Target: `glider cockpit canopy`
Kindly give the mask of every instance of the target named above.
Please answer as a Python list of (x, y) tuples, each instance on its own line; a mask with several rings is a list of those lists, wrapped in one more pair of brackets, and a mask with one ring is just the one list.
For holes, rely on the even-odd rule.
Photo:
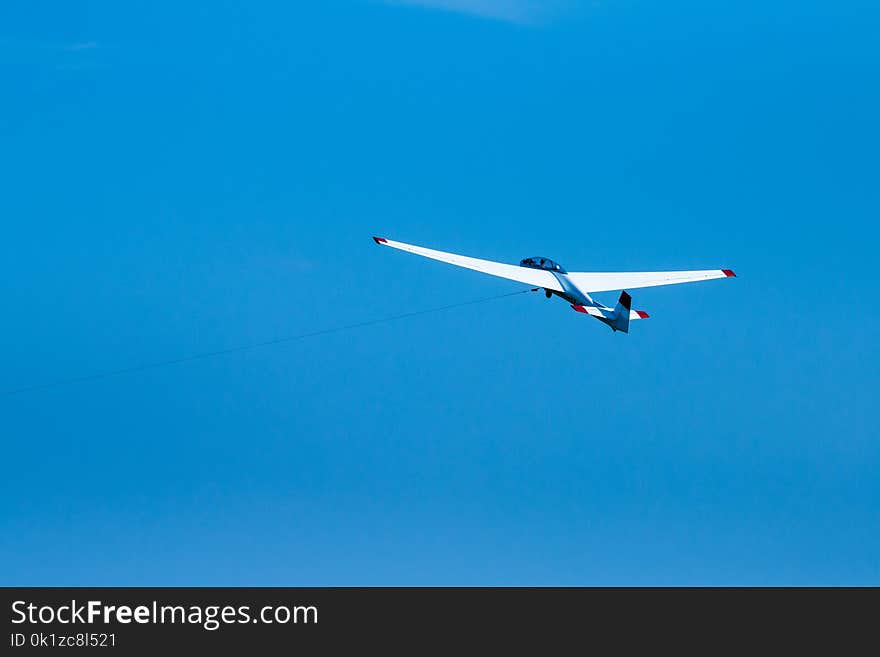
[(526, 258), (520, 261), (520, 266), (525, 267), (550, 271), (560, 273), (567, 273), (565, 269), (551, 259), (542, 257), (532, 257), (530, 258)]

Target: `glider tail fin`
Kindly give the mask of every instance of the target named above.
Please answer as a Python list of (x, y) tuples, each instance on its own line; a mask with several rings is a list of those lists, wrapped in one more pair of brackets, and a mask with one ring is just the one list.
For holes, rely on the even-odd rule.
[(614, 309), (613, 315), (609, 318), (608, 323), (613, 330), (628, 333), (630, 318), (631, 304), (632, 298), (626, 291), (622, 291), (618, 301)]

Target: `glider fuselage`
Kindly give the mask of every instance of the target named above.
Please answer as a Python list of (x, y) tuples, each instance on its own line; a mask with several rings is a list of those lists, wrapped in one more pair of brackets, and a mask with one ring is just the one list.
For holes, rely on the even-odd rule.
[(545, 289), (546, 293), (556, 295), (573, 305), (584, 306), (597, 306), (596, 302), (587, 294), (579, 289), (569, 277), (567, 271), (551, 259), (542, 257), (534, 257), (521, 260), (519, 264), (523, 267), (548, 271), (555, 277), (563, 291)]

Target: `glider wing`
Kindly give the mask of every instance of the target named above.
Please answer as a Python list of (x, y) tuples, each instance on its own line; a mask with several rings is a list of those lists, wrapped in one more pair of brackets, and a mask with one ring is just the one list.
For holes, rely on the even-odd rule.
[(563, 288), (555, 276), (548, 271), (534, 269), (449, 253), (394, 241), (379, 237), (373, 237), (374, 241), (379, 244), (450, 264), (526, 284), (562, 292)]
[(654, 272), (571, 272), (567, 275), (582, 292), (590, 293), (668, 285), (731, 277), (736, 276), (732, 270), (711, 270)]

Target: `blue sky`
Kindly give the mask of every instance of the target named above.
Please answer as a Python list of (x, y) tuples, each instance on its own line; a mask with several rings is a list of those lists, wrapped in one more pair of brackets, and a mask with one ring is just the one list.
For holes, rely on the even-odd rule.
[(605, 584), (880, 584), (880, 454), (877, 265), (880, 165), (880, 10), (874, 2), (700, 2), (334, 1), (317, 3), (13, 2), (0, 6), (0, 218), (2, 390), (217, 349), (514, 291), (520, 286), (375, 247), (372, 234), (507, 262), (539, 253), (575, 270), (734, 268), (738, 279), (633, 292), (635, 306), (652, 314), (626, 337), (537, 294), (147, 372), (0, 398), (3, 474), (0, 480), (0, 584), (75, 585)]

